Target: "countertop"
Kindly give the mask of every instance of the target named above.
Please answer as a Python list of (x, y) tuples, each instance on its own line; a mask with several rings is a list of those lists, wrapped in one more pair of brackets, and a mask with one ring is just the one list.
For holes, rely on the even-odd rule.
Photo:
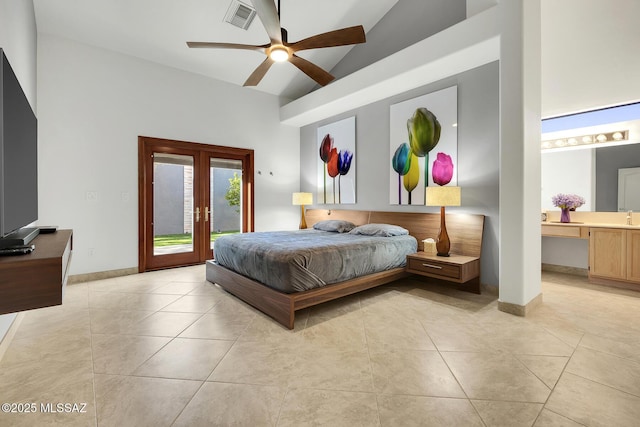
[(570, 218), (571, 222), (567, 223), (560, 223), (560, 210), (550, 210), (545, 212), (547, 213), (547, 220), (540, 223), (544, 225), (566, 227), (604, 228), (610, 228), (627, 229), (631, 230), (640, 229), (640, 212), (632, 212), (631, 217), (632, 221), (632, 225), (627, 225), (627, 212), (588, 212), (579, 210), (570, 212)]
[(635, 230), (640, 229), (640, 224), (628, 225), (624, 224), (604, 223), (596, 223), (576, 222), (564, 223), (557, 221), (547, 221), (545, 222), (541, 222), (541, 225), (545, 225), (567, 227), (576, 227), (599, 228), (607, 228), (628, 229)]

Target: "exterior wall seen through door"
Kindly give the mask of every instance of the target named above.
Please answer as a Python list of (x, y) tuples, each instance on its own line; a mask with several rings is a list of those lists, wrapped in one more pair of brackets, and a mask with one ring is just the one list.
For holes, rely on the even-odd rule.
[[(192, 201), (192, 190), (183, 188), (187, 183), (191, 183), (193, 179), (186, 179), (185, 174), (192, 174), (192, 168), (171, 164), (155, 164), (154, 181), (163, 184), (157, 188), (164, 188), (163, 193), (155, 194), (156, 199), (154, 203), (163, 206), (163, 210), (156, 210), (158, 215), (155, 219), (154, 226), (155, 235), (161, 235), (191, 233), (192, 224), (190, 220)], [(230, 206), (225, 197), (230, 185), (230, 180), (234, 173), (242, 172), (237, 170), (216, 168), (213, 173), (211, 187), (213, 192), (212, 197), (213, 218), (212, 231), (238, 231), (240, 227), (240, 212), (238, 207)]]

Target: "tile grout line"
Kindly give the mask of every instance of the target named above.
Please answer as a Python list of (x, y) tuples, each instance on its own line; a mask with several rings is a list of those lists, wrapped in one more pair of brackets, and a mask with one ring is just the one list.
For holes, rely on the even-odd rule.
[[(89, 320), (89, 342), (91, 358), (92, 387), (93, 393), (94, 417), (95, 422), (95, 426), (98, 427), (98, 408), (96, 394), (96, 383), (95, 372), (93, 344), (93, 334), (91, 330), (91, 315), (90, 310), (88, 314)], [(87, 291), (87, 305), (89, 305), (88, 289)]]
[(204, 380), (196, 390), (190, 398), (189, 400), (174, 418), (170, 424), (170, 426), (174, 426), (176, 422), (184, 412), (184, 411), (189, 405), (204, 386), (206, 382), (206, 380)]
[(632, 358), (623, 356), (606, 351), (587, 346), (583, 345), (582, 344), (582, 348), (586, 350), (595, 352), (612, 357), (626, 361), (630, 362), (639, 366), (640, 368), (640, 361)]
[[(545, 357), (568, 358), (561, 372), (555, 382), (557, 384), (561, 375), (568, 364), (570, 360), (571, 356), (559, 356), (539, 355), (521, 354), (513, 353), (512, 355), (523, 367), (540, 381), (544, 385), (549, 389), (549, 395), (551, 394), (555, 385), (555, 383), (553, 387), (549, 387), (542, 378), (530, 369), (518, 356), (526, 356)], [(543, 404), (544, 405), (548, 399), (548, 397)]]
[[(200, 315), (173, 337), (163, 346), (133, 370), (133, 373), (127, 376), (136, 376), (132, 374), (146, 363), (153, 357), (166, 347), (194, 324), (202, 318), (208, 313), (190, 313)], [(203, 388), (211, 374), (226, 355), (233, 346), (232, 344), (222, 357), (220, 359), (216, 365), (209, 373), (204, 380), (202, 380), (200, 385), (184, 406), (178, 413), (173, 420), (170, 425), (174, 425), (179, 418), (201, 389)], [(163, 309), (174, 303), (174, 301), (160, 308), (152, 314), (159, 313)], [(178, 300), (184, 296), (189, 294), (181, 294)], [(153, 378), (163, 378), (161, 377), (150, 377)], [(177, 379), (181, 381), (185, 379)], [(189, 292), (194, 290), (192, 288)], [(186, 339), (185, 337), (180, 339)], [(234, 343), (237, 342), (237, 338)], [(218, 304), (217, 302), (214, 307)]]
[[(572, 358), (585, 335), (583, 334), (573, 350), (567, 361), (554, 385), (551, 389), (549, 394), (547, 398), (543, 404), (543, 406), (540, 412), (534, 421), (534, 425), (538, 420), (543, 411), (546, 407), (557, 386), (565, 372), (567, 367), (571, 361)], [(569, 417), (563, 415), (564, 417), (569, 419), (580, 424), (582, 424), (576, 421)], [(516, 358), (526, 369), (528, 369), (520, 360)]]
[[(376, 404), (376, 408), (378, 423), (378, 425), (382, 425), (380, 414), (380, 405), (378, 397), (379, 393), (377, 391), (375, 386), (375, 382), (373, 370), (373, 366), (371, 358), (371, 349), (369, 343), (369, 339), (365, 322), (365, 313), (362, 313), (361, 319), (362, 323), (365, 341), (365, 344), (367, 348), (367, 355), (369, 363), (369, 370), (371, 378), (371, 382), (375, 398)], [(362, 311), (362, 306), (361, 299), (359, 296), (358, 300), (359, 306), (359, 310)]]
[(570, 421), (570, 422), (578, 424), (578, 425), (587, 427), (588, 426), (584, 424), (572, 419), (565, 415), (559, 413), (555, 411), (548, 409), (543, 406), (543, 407), (535, 421), (533, 425), (535, 426), (535, 424), (538, 420), (543, 411), (548, 411), (554, 414)]
[(429, 334), (425, 326), (423, 321), (418, 320), (424, 331), (427, 336), (428, 336), (441, 359), (456, 382), (467, 399), (464, 399), (469, 403), (480, 420), (483, 425), (486, 427), (488, 426), (476, 407), (471, 400), (466, 391), (455, 374), (454, 373), (444, 357), (443, 356), (440, 350)]
[(285, 402), (290, 390), (288, 386), (287, 387), (283, 396), (281, 400), (277, 416), (275, 422), (274, 427), (276, 427), (279, 425), (282, 412), (284, 405)]
[(590, 378), (588, 378), (578, 374), (570, 372), (567, 372), (568, 374), (573, 375), (588, 381), (616, 391), (633, 397), (636, 398), (640, 399), (640, 395), (637, 395), (624, 390), (622, 390), (613, 386), (600, 382)]

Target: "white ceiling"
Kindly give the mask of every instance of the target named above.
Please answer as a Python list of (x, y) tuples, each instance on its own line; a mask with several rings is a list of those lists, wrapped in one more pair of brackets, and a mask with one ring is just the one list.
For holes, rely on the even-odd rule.
[[(253, 44), (264, 44), (270, 41), (258, 17), (246, 31), (222, 21), (232, 0), (33, 0), (38, 32), (59, 36), (229, 82), (241, 86), (250, 74), (265, 59), (262, 54), (251, 51), (207, 49), (188, 49), (185, 41), (208, 41)], [(363, 25), (367, 33), (399, 0), (281, 0), (281, 24), (288, 30), (290, 43), (320, 33), (355, 25)], [(289, 62), (274, 65), (255, 89), (290, 99), (295, 99), (309, 92), (316, 84)], [(300, 55), (329, 71), (349, 52), (351, 46), (303, 51)], [(252, 0), (242, 0), (248, 4)]]

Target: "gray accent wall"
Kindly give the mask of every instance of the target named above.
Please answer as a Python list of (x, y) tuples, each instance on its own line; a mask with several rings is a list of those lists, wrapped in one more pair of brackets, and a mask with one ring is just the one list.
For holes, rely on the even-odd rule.
[(623, 145), (623, 146), (600, 148), (596, 149), (596, 211), (613, 212), (617, 212), (618, 188), (618, 169), (640, 167), (640, 144)]
[(230, 187), (230, 180), (236, 172), (242, 177), (242, 170), (227, 169), (219, 168), (214, 168), (212, 186), (213, 190), (212, 199), (213, 218), (212, 223), (212, 230), (224, 232), (229, 231), (238, 231), (241, 227), (241, 222), (240, 207), (230, 206), (225, 197), (227, 192)]
[(466, 0), (400, 0), (376, 25), (367, 32), (367, 42), (353, 47), (349, 52), (330, 72), (337, 78), (341, 78), (437, 33), (466, 19)]
[[(185, 212), (185, 205), (190, 206), (192, 197), (189, 193), (185, 194), (185, 175), (184, 166), (174, 164), (156, 163), (154, 171), (154, 236), (173, 234), (191, 233), (191, 210), (189, 209)], [(231, 206), (225, 197), (230, 185), (230, 179), (234, 177), (234, 172), (241, 175), (242, 171), (238, 170), (221, 168), (212, 168), (211, 193), (212, 222), (211, 230), (220, 232), (237, 231), (241, 228), (241, 216), (239, 207)]]
[[(499, 75), (498, 61), (440, 81), (301, 128), (300, 167), (301, 191), (316, 193), (316, 174), (318, 150), (316, 132), (318, 127), (350, 116), (356, 116), (357, 204), (339, 207), (343, 209), (438, 213), (440, 209), (423, 206), (398, 206), (389, 204), (389, 108), (393, 104), (455, 85), (458, 87), (458, 185), (462, 187), (462, 206), (458, 208), (448, 208), (447, 212), (485, 214), (481, 267), (481, 283), (497, 287), (499, 283), (498, 256), (499, 182)], [(336, 206), (327, 204), (327, 209)], [(325, 205), (314, 205), (316, 209)]]
[(186, 233), (185, 226), (184, 203), (185, 194), (184, 189), (184, 165), (156, 163), (154, 169), (154, 236)]

